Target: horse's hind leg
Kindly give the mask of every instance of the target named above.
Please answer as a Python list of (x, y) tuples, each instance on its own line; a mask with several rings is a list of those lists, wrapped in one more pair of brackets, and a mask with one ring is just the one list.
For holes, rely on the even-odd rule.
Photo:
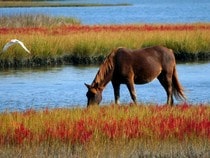
[(164, 88), (167, 94), (167, 104), (169, 105), (173, 105), (173, 94), (172, 79), (172, 74), (168, 73), (161, 72), (161, 74), (157, 77), (159, 81)]

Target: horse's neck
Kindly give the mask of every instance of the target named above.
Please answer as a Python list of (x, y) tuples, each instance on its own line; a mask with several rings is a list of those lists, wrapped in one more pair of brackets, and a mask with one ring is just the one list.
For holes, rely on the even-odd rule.
[(107, 84), (109, 83), (112, 78), (113, 73), (114, 69), (114, 60), (113, 62), (114, 53), (111, 53), (105, 60), (101, 66), (100, 67), (95, 77), (95, 78), (92, 83), (93, 86), (97, 85), (98, 88), (104, 89)]
[(98, 88), (103, 89), (105, 88), (107, 84), (111, 81), (113, 73), (113, 69), (114, 71), (113, 67), (112, 69), (107, 70), (109, 71), (104, 72), (99, 69), (98, 73), (97, 73), (95, 78), (92, 83), (93, 87), (95, 85), (97, 85)]

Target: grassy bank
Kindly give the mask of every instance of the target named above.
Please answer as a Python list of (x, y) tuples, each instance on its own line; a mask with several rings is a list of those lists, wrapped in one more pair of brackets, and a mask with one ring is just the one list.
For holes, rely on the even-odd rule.
[(31, 0), (15, 1), (10, 0), (6, 1), (0, 1), (0, 7), (4, 8), (7, 7), (92, 7), (109, 6), (126, 6), (131, 5), (126, 3), (112, 4), (108, 4), (92, 3), (60, 3), (57, 1), (58, 2), (48, 1), (50, 2), (44, 1), (45, 2), (39, 1), (29, 1)]
[(18, 15), (10, 15), (0, 16), (0, 28), (16, 28), (35, 27), (52, 27), (70, 25), (77, 25), (81, 24), (81, 21), (75, 18), (71, 17), (55, 17), (49, 16), (42, 14), (35, 14), (37, 15), (29, 14), (20, 14)]
[(149, 105), (130, 106), (126, 105), (122, 106), (106, 106), (86, 108), (58, 109), (47, 109), (39, 111), (29, 110), (22, 112), (6, 112), (0, 113), (0, 157), (12, 157), (17, 155), (20, 157), (26, 157), (30, 156), (37, 157), (121, 157), (208, 157), (210, 149), (210, 105), (193, 105), (183, 104), (174, 107)]
[(185, 24), (145, 25), (141, 24), (135, 25), (96, 25), (92, 26), (82, 25), (57, 25), (51, 27), (47, 26), (27, 27), (18, 27), (14, 28), (8, 27), (0, 27), (0, 46), (3, 47), (3, 45), (11, 39), (16, 38), (24, 42), (26, 46), (33, 53), (30, 55), (26, 54), (23, 49), (18, 46), (13, 46), (5, 53), (0, 56), (0, 66), (3, 67), (26, 66), (62, 64), (99, 64), (106, 56), (113, 49), (117, 47), (127, 47), (133, 49), (146, 47), (156, 45), (162, 45), (173, 49), (177, 60), (180, 61), (201, 61), (210, 59), (210, 24), (206, 23), (207, 24)]

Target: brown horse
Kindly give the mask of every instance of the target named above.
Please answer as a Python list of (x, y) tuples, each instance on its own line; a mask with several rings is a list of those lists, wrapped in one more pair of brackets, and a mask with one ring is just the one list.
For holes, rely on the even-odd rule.
[(120, 95), (120, 84), (126, 84), (131, 96), (132, 100), (136, 103), (136, 95), (135, 91), (134, 84), (143, 84), (151, 82), (153, 79), (157, 78), (161, 84), (164, 88), (167, 94), (167, 104), (172, 105), (173, 103), (173, 93), (176, 98), (186, 99), (181, 85), (178, 80), (176, 68), (176, 64), (174, 54), (172, 50), (162, 46), (153, 46), (155, 47), (150, 47), (142, 49), (132, 50), (125, 48), (118, 48), (111, 52), (104, 61), (101, 65), (91, 85), (85, 84), (89, 90), (86, 95), (88, 99), (87, 106), (94, 104), (99, 104), (102, 99), (102, 92), (106, 85), (111, 81), (113, 86), (115, 99), (115, 103), (118, 104), (119, 99)]

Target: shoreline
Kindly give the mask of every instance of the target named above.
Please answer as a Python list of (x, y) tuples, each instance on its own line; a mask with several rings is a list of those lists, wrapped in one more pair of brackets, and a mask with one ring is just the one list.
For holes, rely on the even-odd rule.
[(121, 6), (131, 6), (131, 4), (126, 3), (110, 4), (94, 3), (63, 3), (55, 2), (57, 3), (50, 2), (44, 1), (46, 2), (34, 1), (31, 2), (27, 1), (7, 1), (1, 2), (0, 0), (0, 8), (9, 8), (22, 7), (20, 8), (27, 7), (104, 7), (108, 6), (110, 7), (114, 6), (112, 7)]
[[(15, 68), (30, 67), (34, 67), (53, 66), (60, 66), (71, 65), (75, 66), (82, 65), (86, 66), (95, 65), (99, 65), (105, 60), (106, 56), (102, 55), (98, 56), (85, 56), (69, 55), (65, 55), (65, 56), (54, 58), (46, 58), (32, 57), (28, 59), (22, 59), (22, 60), (14, 58), (13, 60), (3, 59), (5, 60), (0, 59), (0, 69)], [(187, 62), (193, 63), (196, 62), (209, 62), (210, 60), (210, 52), (207, 53), (201, 52), (196, 54), (190, 53), (175, 53), (176, 62), (178, 63)]]

